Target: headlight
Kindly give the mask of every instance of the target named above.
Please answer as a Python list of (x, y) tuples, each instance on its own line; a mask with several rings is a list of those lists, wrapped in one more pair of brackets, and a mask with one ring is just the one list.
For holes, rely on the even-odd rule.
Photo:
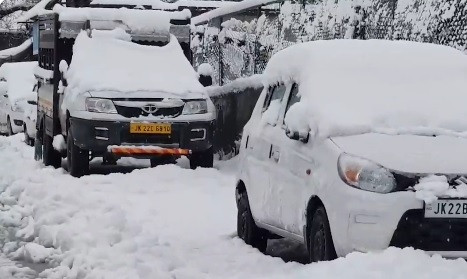
[(117, 113), (117, 111), (112, 101), (108, 99), (88, 98), (87, 98), (85, 102), (86, 106), (86, 110), (90, 112), (105, 113), (113, 114)]
[(339, 158), (338, 163), (338, 170), (340, 176), (344, 182), (353, 187), (368, 191), (380, 193), (388, 193), (392, 191), (396, 188), (396, 181), (393, 174), (385, 168), (369, 160), (343, 153)]
[(184, 106), (182, 114), (188, 115), (195, 114), (200, 114), (207, 113), (207, 104), (206, 100), (198, 100), (194, 101), (187, 101)]

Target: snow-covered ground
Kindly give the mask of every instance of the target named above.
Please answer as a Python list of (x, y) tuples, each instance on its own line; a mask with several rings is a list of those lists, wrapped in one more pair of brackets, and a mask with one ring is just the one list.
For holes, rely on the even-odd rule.
[[(236, 208), (234, 198), (234, 180), (235, 160), (217, 163), (217, 169), (206, 169), (190, 170), (183, 159), (178, 164), (146, 169), (139, 168), (148, 165), (146, 161), (128, 160), (119, 169), (127, 173), (97, 174), (109, 172), (95, 163), (92, 168), (93, 175), (78, 179), (70, 176), (62, 169), (46, 168), (33, 160), (33, 149), (22, 142), (22, 134), (10, 138), (0, 137), (0, 242), (4, 256), (0, 257), (0, 278), (133, 278), (357, 278), (466, 278), (467, 264), (463, 259), (447, 260), (437, 256), (429, 256), (420, 250), (391, 248), (385, 251), (366, 254), (354, 253), (331, 262), (304, 265), (295, 261), (303, 261), (304, 250), (296, 244), (281, 240), (272, 241), (266, 255), (244, 244), (236, 235)], [(50, 268), (33, 276), (32, 269), (19, 267), (9, 260), (33, 263), (41, 263)]]

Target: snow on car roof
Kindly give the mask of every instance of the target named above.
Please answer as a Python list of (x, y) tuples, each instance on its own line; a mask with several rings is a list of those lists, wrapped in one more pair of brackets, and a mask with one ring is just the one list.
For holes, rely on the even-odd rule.
[(306, 125), (313, 130), (317, 130), (320, 136), (344, 135), (373, 131), (381, 131), (391, 133), (407, 132), (428, 133), (446, 131), (464, 132), (467, 136), (467, 112), (465, 105), (467, 98), (467, 57), (461, 52), (452, 48), (438, 45), (403, 41), (365, 40), (333, 40), (331, 41), (317, 41), (299, 44), (280, 51), (272, 57), (264, 72), (267, 84), (294, 81), (299, 84), (299, 91), (302, 99), (295, 109), (291, 109), (286, 117), (286, 123), (295, 126)]
[(126, 92), (145, 91), (166, 92), (184, 96), (191, 93), (204, 93), (206, 89), (199, 83), (197, 74), (185, 56), (181, 47), (176, 38), (172, 35), (168, 44), (164, 46), (146, 46), (105, 36), (88, 37), (87, 33), (83, 31), (77, 37), (73, 50), (74, 54), (70, 67), (66, 74), (68, 85), (67, 90), (77, 93), (82, 93), (90, 91), (115, 91)]
[(34, 70), (37, 65), (37, 62), (19, 62), (15, 63), (7, 63), (3, 64), (0, 68), (0, 79), (5, 80), (8, 92), (8, 97), (13, 103), (21, 99), (35, 99), (35, 94), (33, 90), (36, 80), (34, 74)]

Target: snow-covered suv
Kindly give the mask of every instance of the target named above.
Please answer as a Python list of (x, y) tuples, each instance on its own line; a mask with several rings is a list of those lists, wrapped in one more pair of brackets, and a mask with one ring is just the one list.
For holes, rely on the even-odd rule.
[(447, 256), (467, 256), (467, 198), (467, 113), (465, 108), (467, 81), (467, 57), (462, 53), (449, 47), (409, 42), (335, 40), (310, 42), (293, 46), (276, 53), (268, 64), (263, 77), (265, 88), (244, 131), (240, 153), (240, 167), (236, 192), (238, 211), (238, 236), (261, 251), (266, 248), (268, 238), (280, 236), (290, 238), (306, 244), (312, 261), (329, 260), (352, 252), (384, 249), (389, 246), (404, 247), (409, 246)]

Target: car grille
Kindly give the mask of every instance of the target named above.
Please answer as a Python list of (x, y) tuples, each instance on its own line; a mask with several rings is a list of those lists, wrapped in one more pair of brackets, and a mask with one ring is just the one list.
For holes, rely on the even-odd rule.
[(136, 118), (142, 116), (146, 116), (153, 115), (151, 116), (175, 117), (179, 116), (182, 112), (183, 110), (183, 106), (177, 107), (164, 108), (160, 108), (154, 113), (150, 113), (152, 114), (145, 112), (142, 108), (136, 107), (130, 107), (115, 105), (118, 114), (128, 118)]
[(424, 213), (423, 209), (414, 209), (406, 212), (400, 220), (397, 228), (393, 235), (390, 246), (401, 247), (411, 247), (418, 249), (429, 251), (467, 251), (467, 219), (447, 218), (434, 219), (428, 218), (424, 218)]

